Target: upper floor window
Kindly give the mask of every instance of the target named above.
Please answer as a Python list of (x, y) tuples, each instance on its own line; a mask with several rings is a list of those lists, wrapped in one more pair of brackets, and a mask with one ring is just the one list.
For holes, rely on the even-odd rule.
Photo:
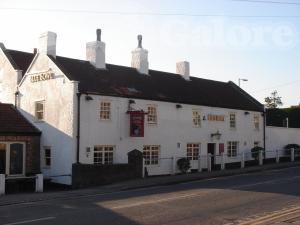
[(156, 106), (148, 106), (148, 110), (147, 119), (148, 124), (157, 124), (157, 110)]
[(143, 148), (143, 154), (145, 161), (145, 165), (158, 165), (159, 161), (159, 157), (160, 147), (159, 145), (145, 145)]
[(37, 120), (42, 121), (43, 121), (45, 117), (44, 113), (45, 115), (45, 101), (39, 101), (35, 102), (35, 116)]
[(260, 115), (256, 114), (254, 116), (254, 128), (258, 130), (259, 128), (259, 116)]
[(103, 120), (110, 120), (111, 118), (111, 103), (107, 101), (102, 101), (100, 104), (100, 119)]
[(237, 156), (238, 148), (238, 142), (234, 141), (231, 141), (227, 143), (227, 151), (228, 157), (233, 157)]
[(236, 128), (236, 114), (234, 113), (230, 113), (230, 119), (229, 124), (230, 122), (230, 128)]
[(113, 158), (114, 146), (112, 145), (98, 145), (94, 147), (94, 164), (113, 164)]
[(201, 126), (201, 115), (199, 111), (195, 110), (193, 110), (193, 122), (194, 126), (199, 127)]
[(191, 160), (198, 160), (198, 158), (200, 150), (200, 144), (198, 143), (190, 143), (188, 144), (187, 145), (187, 158)]

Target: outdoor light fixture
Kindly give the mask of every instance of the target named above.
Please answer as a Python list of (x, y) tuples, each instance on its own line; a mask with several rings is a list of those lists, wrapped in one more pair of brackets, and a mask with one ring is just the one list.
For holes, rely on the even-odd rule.
[(238, 84), (239, 88), (240, 86), (241, 81), (247, 82), (248, 80), (249, 79), (239, 78), (238, 80)]
[(90, 101), (94, 99), (90, 96), (88, 94), (87, 96), (86, 94), (85, 99), (86, 101)]
[(216, 137), (217, 140), (219, 140), (222, 134), (219, 132), (219, 129), (216, 133), (212, 133), (211, 136), (211, 138)]
[(178, 109), (182, 108), (182, 105), (180, 104), (176, 104), (176, 108)]
[(135, 104), (135, 100), (131, 99), (129, 99), (129, 104)]
[(249, 115), (250, 113), (247, 111), (244, 112), (245, 115)]

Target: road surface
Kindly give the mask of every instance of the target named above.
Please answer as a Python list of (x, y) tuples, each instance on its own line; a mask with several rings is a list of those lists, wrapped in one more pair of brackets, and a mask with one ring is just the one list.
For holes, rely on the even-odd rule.
[(14, 225), (19, 224), (38, 225), (85, 225), (94, 225), (101, 224), (105, 225), (116, 224), (125, 225), (160, 224), (158, 225), (216, 224), (300, 224), (300, 167), (233, 176), (166, 186), (162, 186), (107, 194), (103, 194), (67, 199), (59, 199), (0, 207), (0, 225)]

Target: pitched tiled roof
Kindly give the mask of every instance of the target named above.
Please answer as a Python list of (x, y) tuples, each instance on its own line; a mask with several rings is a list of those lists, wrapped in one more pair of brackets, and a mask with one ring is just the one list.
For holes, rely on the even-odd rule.
[(49, 56), (65, 74), (70, 80), (79, 81), (79, 91), (83, 93), (97, 94), (109, 96), (114, 96), (152, 100), (163, 101), (186, 104), (209, 106), (234, 109), (238, 109), (254, 111), (263, 111), (263, 106), (256, 100), (237, 86), (232, 82), (222, 82), (192, 77), (187, 81), (178, 74), (149, 70), (149, 75), (145, 75), (141, 74), (134, 68), (109, 64), (106, 64), (106, 69), (97, 69), (87, 61), (68, 58), (58, 56), (55, 58)]
[(6, 104), (0, 103), (0, 135), (39, 135), (42, 133), (26, 119), (12, 104)]
[(23, 71), (23, 75), (27, 70), (34, 57), (34, 53), (30, 53), (19, 51), (7, 49), (5, 49), (4, 52), (12, 65), (16, 70), (21, 70)]

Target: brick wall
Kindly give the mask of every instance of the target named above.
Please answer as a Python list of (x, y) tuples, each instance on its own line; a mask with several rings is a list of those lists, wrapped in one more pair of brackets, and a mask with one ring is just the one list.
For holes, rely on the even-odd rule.
[(0, 134), (0, 141), (3, 142), (25, 142), (26, 148), (26, 154), (25, 169), (26, 175), (30, 175), (40, 173), (40, 136), (1, 136)]

